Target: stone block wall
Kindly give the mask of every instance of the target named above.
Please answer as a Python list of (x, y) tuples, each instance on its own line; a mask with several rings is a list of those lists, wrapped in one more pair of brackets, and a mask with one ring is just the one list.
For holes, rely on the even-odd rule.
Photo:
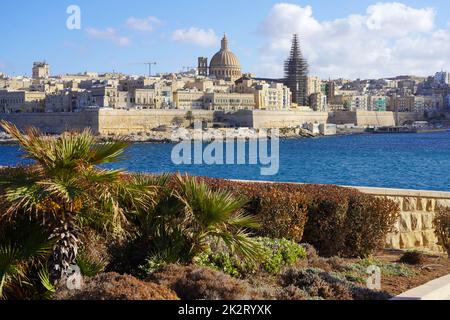
[(331, 113), (330, 111), (328, 121), (329, 123), (338, 124), (353, 124), (364, 127), (371, 126), (395, 126), (394, 112), (385, 112), (363, 111), (356, 111), (352, 112), (344, 111), (336, 111)]
[(99, 133), (99, 110), (90, 110), (84, 112), (62, 113), (28, 113), (0, 114), (0, 120), (8, 121), (14, 124), (22, 130), (31, 126), (36, 127), (48, 134), (59, 134), (65, 131), (80, 131), (88, 127), (95, 133)]
[[(135, 134), (141, 132), (147, 132), (162, 125), (170, 125), (177, 122), (181, 122), (185, 125), (189, 125), (190, 120), (187, 117), (188, 111), (184, 110), (127, 110), (99, 109), (99, 134)], [(206, 110), (192, 110), (192, 115), (195, 120), (202, 120), (210, 122), (213, 122), (217, 116), (217, 112)]]
[(397, 202), (401, 210), (399, 218), (395, 226), (395, 231), (389, 235), (386, 242), (387, 248), (407, 250), (411, 249), (428, 251), (433, 252), (441, 252), (444, 250), (438, 244), (438, 240), (434, 231), (433, 224), (436, 208), (440, 206), (446, 206), (450, 207), (450, 192), (438, 192), (374, 188), (363, 188), (356, 188), (365, 193), (381, 197), (386, 197)]

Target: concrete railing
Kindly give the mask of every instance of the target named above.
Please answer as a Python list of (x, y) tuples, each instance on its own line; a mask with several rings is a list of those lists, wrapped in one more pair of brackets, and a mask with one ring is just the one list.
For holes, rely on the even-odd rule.
[(423, 285), (403, 293), (391, 299), (392, 300), (450, 300), (450, 275), (448, 275), (429, 282)]

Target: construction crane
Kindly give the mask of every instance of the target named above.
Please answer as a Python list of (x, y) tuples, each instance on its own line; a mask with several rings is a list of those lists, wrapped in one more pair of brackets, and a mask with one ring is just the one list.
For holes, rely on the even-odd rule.
[(145, 62), (141, 63), (137, 63), (135, 64), (144, 65), (148, 65), (149, 69), (149, 77), (153, 76), (152, 75), (152, 66), (158, 64), (155, 62)]

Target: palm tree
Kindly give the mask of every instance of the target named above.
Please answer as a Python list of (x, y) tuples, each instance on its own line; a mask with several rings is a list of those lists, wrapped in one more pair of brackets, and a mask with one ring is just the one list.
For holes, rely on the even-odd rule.
[(243, 213), (242, 208), (247, 201), (243, 199), (234, 197), (226, 191), (213, 191), (202, 181), (192, 177), (177, 175), (169, 188), (161, 188), (158, 201), (151, 211), (141, 213), (139, 223), (142, 237), (150, 239), (156, 249), (154, 255), (162, 256), (171, 262), (190, 262), (199, 254), (207, 250), (214, 241), (222, 242), (231, 249), (231, 251), (247, 259), (254, 260), (260, 255), (260, 247), (252, 240), (250, 230), (259, 227), (258, 221), (253, 217)]
[(243, 198), (236, 198), (231, 193), (222, 190), (214, 191), (209, 188), (204, 181), (201, 181), (193, 177), (177, 175), (177, 180), (179, 188), (178, 198), (184, 203), (185, 207), (184, 209), (188, 218), (188, 222), (184, 231), (190, 239), (191, 246), (189, 250), (190, 256), (194, 257), (208, 248), (209, 242), (212, 239), (221, 240), (234, 252), (250, 259), (257, 257), (259, 249), (258, 245), (251, 239), (251, 235), (248, 230), (258, 228), (259, 224), (256, 218), (250, 215), (245, 214), (242, 209), (248, 201)]
[(107, 170), (98, 168), (99, 165), (113, 162), (119, 159), (128, 145), (126, 141), (119, 141), (97, 144), (91, 131), (87, 129), (80, 133), (64, 133), (58, 137), (50, 137), (43, 134), (37, 129), (33, 128), (26, 130), (24, 135), (16, 126), (2, 120), (1, 124), (6, 132), (16, 139), (25, 153), (25, 158), (33, 160), (31, 165), (14, 170), (2, 183), (5, 190), (2, 200), (7, 207), (3, 218), (8, 219), (24, 215), (37, 220), (51, 231), (51, 237), (56, 239), (51, 260), (52, 272), (55, 279), (59, 279), (71, 264), (75, 263), (80, 242), (79, 235), (83, 226), (87, 225), (92, 226), (112, 234), (120, 234), (125, 222), (124, 213), (118, 202), (118, 194), (123, 175), (121, 170)]

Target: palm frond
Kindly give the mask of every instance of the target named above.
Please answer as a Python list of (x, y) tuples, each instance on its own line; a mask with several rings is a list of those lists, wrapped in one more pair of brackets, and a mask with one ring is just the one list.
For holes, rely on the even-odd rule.
[(129, 144), (126, 140), (120, 140), (119, 141), (109, 142), (97, 144), (91, 147), (89, 158), (87, 159), (90, 164), (96, 165), (105, 164), (118, 161), (122, 157), (125, 150)]
[(38, 271), (38, 277), (42, 285), (47, 291), (51, 293), (55, 293), (56, 291), (56, 287), (53, 285), (51, 280), (50, 279), (50, 274), (47, 267), (45, 266)]

